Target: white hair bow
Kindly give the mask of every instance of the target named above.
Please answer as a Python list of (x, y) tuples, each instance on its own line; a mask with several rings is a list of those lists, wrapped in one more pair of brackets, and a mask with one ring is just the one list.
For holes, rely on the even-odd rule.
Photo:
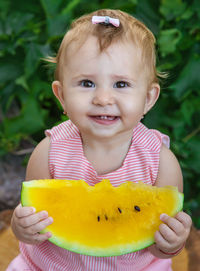
[(119, 19), (112, 18), (108, 16), (93, 16), (92, 18), (92, 22), (93, 24), (97, 24), (99, 23), (107, 25), (111, 24), (116, 27), (119, 27), (120, 24)]

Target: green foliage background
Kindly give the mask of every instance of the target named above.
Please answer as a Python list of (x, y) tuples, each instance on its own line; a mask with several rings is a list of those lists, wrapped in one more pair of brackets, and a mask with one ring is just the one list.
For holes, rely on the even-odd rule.
[(51, 83), (53, 79), (53, 68), (47, 68), (41, 58), (50, 55), (55, 55), (64, 34), (73, 20), (83, 14), (102, 8), (121, 9), (133, 15), (144, 22), (153, 32), (157, 38), (158, 58), (158, 67), (160, 71), (167, 71), (169, 76), (162, 86), (161, 96), (155, 107), (145, 118), (144, 122), (148, 127), (158, 129), (171, 137), (171, 148), (179, 160), (184, 174), (185, 210), (191, 215), (196, 226), (200, 228), (200, 91), (200, 0), (187, 1), (179, 0), (114, 0), (70, 0), (34, 0), (30, 1), (20, 0), (16, 1), (8, 0), (0, 0), (0, 104), (1, 108), (0, 141), (0, 156), (20, 148), (20, 144), (24, 140), (36, 143), (43, 138), (44, 129), (51, 127), (63, 119), (61, 109), (51, 91)]

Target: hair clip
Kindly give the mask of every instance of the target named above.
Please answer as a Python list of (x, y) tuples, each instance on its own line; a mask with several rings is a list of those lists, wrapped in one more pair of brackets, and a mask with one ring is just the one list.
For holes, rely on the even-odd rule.
[(112, 26), (119, 27), (120, 24), (119, 19), (112, 18), (108, 16), (93, 16), (92, 19), (92, 23), (95, 24), (114, 25)]

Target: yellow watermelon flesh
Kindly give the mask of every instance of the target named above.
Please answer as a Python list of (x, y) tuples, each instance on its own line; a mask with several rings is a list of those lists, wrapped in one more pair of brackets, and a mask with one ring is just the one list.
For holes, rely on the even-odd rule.
[(77, 253), (93, 256), (115, 256), (137, 251), (146, 247), (154, 243), (154, 234), (161, 224), (160, 217), (161, 212), (173, 216), (183, 208), (183, 194), (178, 192), (177, 188), (170, 186), (159, 188), (144, 184), (142, 182), (137, 184), (129, 181), (116, 187), (112, 186), (108, 180), (103, 180), (94, 186), (89, 186), (84, 180), (57, 180), (49, 179), (47, 180), (35, 180), (22, 183), (21, 201), (23, 206), (32, 206), (36, 208), (37, 212), (44, 210), (48, 211), (49, 215), (53, 217), (54, 222), (41, 232), (51, 231), (52, 237), (48, 240), (58, 246)]

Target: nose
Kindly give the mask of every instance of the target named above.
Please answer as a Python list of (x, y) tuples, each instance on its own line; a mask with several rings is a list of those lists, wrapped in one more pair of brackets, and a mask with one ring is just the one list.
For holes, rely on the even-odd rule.
[(99, 88), (94, 91), (93, 102), (92, 100), (93, 104), (103, 106), (110, 105), (114, 104), (115, 100), (113, 91), (108, 88)]

